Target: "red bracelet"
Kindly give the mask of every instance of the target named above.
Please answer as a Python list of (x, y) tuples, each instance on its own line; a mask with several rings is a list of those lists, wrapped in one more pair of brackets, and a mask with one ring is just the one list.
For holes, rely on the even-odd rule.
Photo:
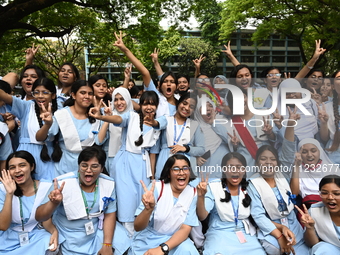
[(110, 243), (102, 243), (102, 245), (106, 246), (110, 246), (111, 248), (112, 244)]
[(282, 233), (277, 239), (277, 240), (281, 238), (283, 235)]

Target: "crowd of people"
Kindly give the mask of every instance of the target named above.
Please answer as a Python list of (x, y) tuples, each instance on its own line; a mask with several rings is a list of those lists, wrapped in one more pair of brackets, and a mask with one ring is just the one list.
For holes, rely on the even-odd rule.
[[(238, 62), (230, 48), (230, 42), (223, 50), (234, 66), (228, 78), (220, 74), (213, 79), (201, 72), (201, 63), (206, 59), (203, 55), (193, 61), (195, 68), (195, 78), (163, 71), (158, 61), (159, 50), (155, 50), (151, 55), (159, 81), (153, 79), (149, 71), (124, 44), (122, 33), (118, 33), (114, 44), (131, 62), (124, 71), (124, 82), (119, 88), (109, 88), (106, 78), (100, 75), (91, 76), (88, 80), (82, 80), (75, 65), (67, 61), (59, 68), (57, 85), (40, 68), (32, 63), (39, 47), (33, 47), (26, 50), (26, 64), (18, 79), (15, 73), (5, 74), (0, 81), (0, 165), (2, 170), (0, 180), (0, 254), (19, 254), (26, 253), (49, 254), (151, 254), (210, 254), (327, 254), (340, 252), (340, 147), (339, 115), (340, 69), (329, 77), (313, 66), (325, 51), (318, 39), (313, 57), (294, 78), (273, 66), (266, 68), (261, 75), (261, 83), (256, 82), (250, 67)], [(139, 89), (131, 79), (132, 65), (140, 73), (144, 87)], [(12, 89), (19, 83), (23, 89), (20, 97), (12, 96)], [(234, 114), (237, 102), (244, 106), (243, 114)], [(254, 113), (254, 109), (268, 112), (262, 116)], [(280, 103), (287, 99), (290, 103), (286, 105)]]

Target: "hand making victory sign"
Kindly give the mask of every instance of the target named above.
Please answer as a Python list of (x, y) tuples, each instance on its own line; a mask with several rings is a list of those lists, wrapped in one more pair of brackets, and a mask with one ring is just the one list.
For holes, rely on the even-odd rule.
[(48, 196), (48, 197), (53, 204), (60, 204), (61, 200), (62, 202), (63, 196), (62, 191), (64, 187), (65, 183), (65, 182), (62, 183), (59, 189), (58, 186), (58, 182), (56, 178), (54, 180), (54, 190), (52, 190)]
[(148, 190), (148, 189), (142, 180), (140, 182), (143, 188), (145, 193), (143, 194), (142, 198), (142, 202), (146, 210), (153, 210), (155, 206), (156, 203), (155, 202), (154, 194), (155, 184), (156, 183), (154, 179), (152, 182), (152, 185), (150, 190)]

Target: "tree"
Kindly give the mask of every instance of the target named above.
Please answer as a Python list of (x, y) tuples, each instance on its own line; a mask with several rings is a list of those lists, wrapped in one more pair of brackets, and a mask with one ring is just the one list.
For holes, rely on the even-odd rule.
[(303, 62), (306, 63), (313, 54), (316, 39), (322, 39), (322, 47), (327, 49), (328, 53), (324, 54), (317, 63), (317, 67), (326, 67), (326, 70), (333, 70), (340, 67), (337, 60), (340, 56), (340, 50), (339, 30), (338, 25), (340, 21), (340, 16), (338, 15), (340, 8), (337, 1), (327, 0), (302, 0), (298, 1), (290, 0), (251, 0), (247, 1), (231, 0), (223, 2), (221, 15), (222, 17), (221, 21), (220, 36), (227, 39), (236, 29), (252, 26), (257, 28), (253, 35), (252, 40), (260, 44), (263, 39), (265, 39), (272, 33), (278, 34), (293, 39), (297, 44), (300, 49)]

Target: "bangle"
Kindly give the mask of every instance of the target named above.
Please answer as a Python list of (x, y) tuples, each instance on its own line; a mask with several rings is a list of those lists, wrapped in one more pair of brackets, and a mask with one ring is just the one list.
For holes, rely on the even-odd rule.
[(308, 65), (306, 66), (310, 69), (313, 69), (315, 67), (313, 66), (308, 66)]
[(103, 246), (107, 246), (111, 247), (112, 245), (112, 243), (102, 243)]
[(282, 232), (281, 235), (276, 239), (278, 240), (283, 236)]

